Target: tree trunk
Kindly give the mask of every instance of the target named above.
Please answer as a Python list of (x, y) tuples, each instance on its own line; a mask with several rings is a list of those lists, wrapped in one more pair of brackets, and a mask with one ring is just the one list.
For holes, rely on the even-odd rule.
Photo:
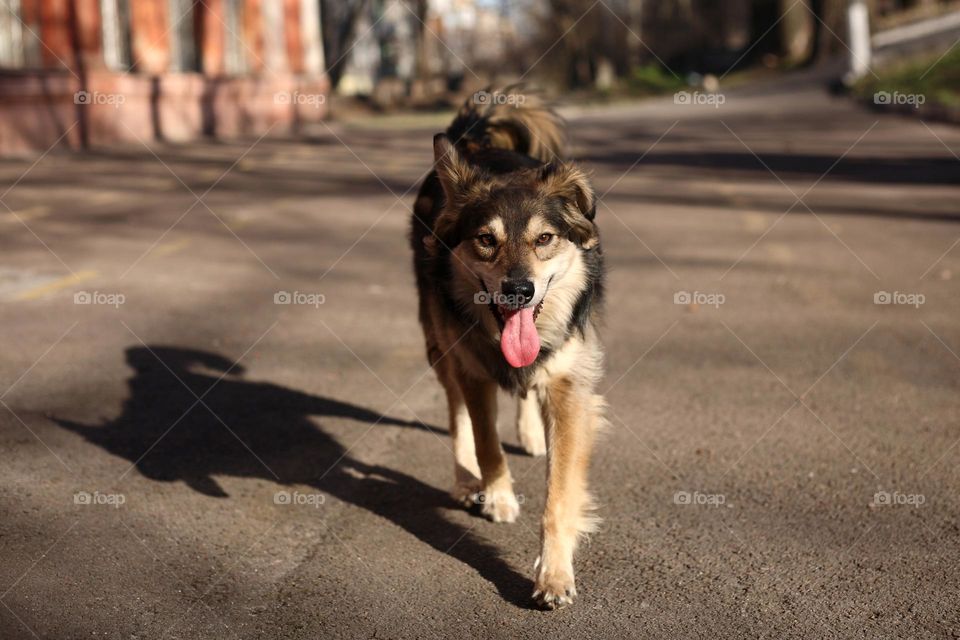
[(367, 10), (369, 0), (321, 0), (321, 7), (324, 55), (328, 63), (327, 72), (331, 83), (331, 87), (335, 89), (339, 83), (351, 49), (356, 39), (356, 22), (363, 11)]
[(782, 54), (789, 64), (802, 64), (808, 61), (813, 55), (814, 36), (816, 28), (820, 26), (811, 13), (802, 3), (797, 3), (793, 0), (780, 0), (780, 10), (783, 17), (780, 23), (780, 37), (782, 45)]

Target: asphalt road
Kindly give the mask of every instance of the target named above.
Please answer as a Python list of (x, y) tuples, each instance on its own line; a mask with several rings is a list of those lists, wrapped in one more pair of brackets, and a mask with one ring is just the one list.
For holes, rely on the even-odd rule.
[[(0, 164), (6, 209), (0, 207), (0, 458), (0, 638), (18, 638), (925, 637), (960, 637), (960, 464), (960, 300), (956, 294), (960, 271), (960, 130), (867, 111), (813, 88), (783, 86), (728, 94), (717, 108), (660, 102), (569, 112), (576, 148), (604, 197), (598, 214), (610, 268), (606, 331), (611, 428), (598, 445), (591, 478), (605, 524), (577, 556), (579, 601), (558, 613), (528, 608), (546, 464), (519, 451), (507, 402), (500, 421), (523, 510), (516, 525), (496, 525), (457, 507), (446, 496), (452, 473), (441, 389), (425, 364), (405, 235), (412, 191), (431, 161), (431, 118), (390, 118), (322, 127), (308, 140), (145, 148)], [(893, 304), (874, 303), (886, 291)]]

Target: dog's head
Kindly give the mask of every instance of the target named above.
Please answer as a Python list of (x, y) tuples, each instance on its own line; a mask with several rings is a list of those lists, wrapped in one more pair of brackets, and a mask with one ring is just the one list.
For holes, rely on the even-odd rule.
[(514, 367), (527, 366), (535, 360), (540, 348), (540, 332), (536, 321), (543, 310), (551, 311), (544, 316), (554, 324), (568, 322), (576, 293), (585, 286), (580, 254), (597, 248), (599, 237), (595, 222), (595, 195), (586, 175), (573, 164), (556, 162), (541, 166), (524, 167), (503, 173), (491, 173), (464, 161), (446, 136), (440, 134), (434, 140), (437, 176), (443, 188), (446, 205), (436, 221), (429, 243), (440, 243), (452, 252), (451, 266), (458, 272), (460, 284), (459, 296), (463, 301), (470, 297), (479, 302), (478, 313), (490, 312), (501, 332), (501, 348), (506, 359)]

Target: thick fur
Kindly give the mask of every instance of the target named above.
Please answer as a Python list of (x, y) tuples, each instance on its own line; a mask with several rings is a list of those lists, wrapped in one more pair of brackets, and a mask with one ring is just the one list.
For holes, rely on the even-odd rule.
[[(474, 152), (483, 149), (503, 149), (524, 155), (544, 163), (561, 159), (565, 156), (566, 138), (563, 121), (538, 94), (524, 91), (521, 85), (511, 85), (493, 93), (489, 89), (483, 92), (489, 99), (482, 103), (475, 99), (468, 100), (460, 109), (455, 119), (447, 129), (447, 135), (461, 150)], [(515, 106), (516, 100), (506, 102), (497, 100), (496, 95), (508, 98), (522, 98), (522, 103)]]
[[(586, 479), (592, 442), (603, 421), (603, 399), (594, 392), (603, 367), (598, 324), (604, 273), (599, 234), (595, 222), (595, 195), (586, 175), (576, 166), (564, 160), (562, 120), (536, 96), (523, 96), (523, 101), (466, 103), (446, 132), (434, 137), (435, 169), (424, 181), (415, 204), (410, 237), (428, 359), (447, 393), (451, 434), (454, 442), (455, 498), (481, 503), (483, 513), (495, 521), (512, 522), (520, 512), (496, 429), (496, 386), (519, 396), (518, 429), (522, 446), (533, 455), (548, 453), (547, 501), (542, 521), (542, 550), (536, 564), (535, 600), (551, 609), (571, 602), (575, 594), (572, 560), (578, 536), (596, 528)], [(523, 305), (538, 309), (535, 323), (542, 347), (534, 363), (517, 369), (509, 364), (500, 349), (501, 312), (489, 299), (502, 299), (501, 284), (518, 278), (534, 284), (534, 296)], [(510, 86), (501, 93), (519, 90)]]

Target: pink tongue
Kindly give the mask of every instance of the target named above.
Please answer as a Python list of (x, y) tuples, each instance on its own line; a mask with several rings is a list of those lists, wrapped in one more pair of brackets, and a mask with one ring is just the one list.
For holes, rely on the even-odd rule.
[(505, 325), (501, 337), (501, 349), (505, 358), (510, 365), (516, 368), (528, 366), (536, 360), (540, 349), (540, 340), (534, 323), (532, 306), (514, 311), (504, 311)]

